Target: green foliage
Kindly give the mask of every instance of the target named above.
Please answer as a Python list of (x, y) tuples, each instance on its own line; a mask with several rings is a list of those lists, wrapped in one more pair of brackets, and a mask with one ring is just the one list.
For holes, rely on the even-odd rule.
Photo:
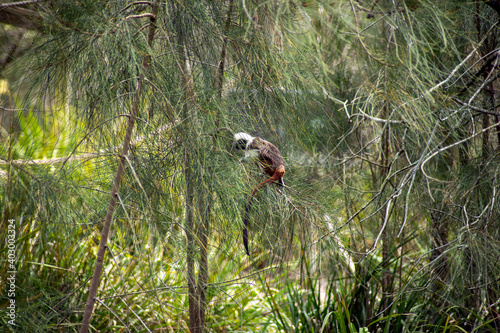
[[(92, 324), (92, 330), (133, 331), (189, 331), (194, 295), (203, 302), (204, 326), (209, 331), (408, 332), (499, 331), (499, 268), (498, 149), (500, 142), (497, 107), (498, 63), (498, 14), (491, 2), (443, 1), (337, 1), (333, 2), (187, 1), (158, 2), (153, 40), (148, 39), (154, 6), (145, 2), (87, 0), (78, 2), (58, 1), (37, 7), (44, 28), (27, 36), (37, 42), (3, 70), (17, 101), (0, 109), (14, 116), (17, 126), (3, 127), (0, 171), (2, 228), (8, 219), (16, 220), (17, 322), (24, 331), (78, 331), (104, 218), (131, 110), (139, 111), (121, 183)], [(252, 257), (245, 258), (241, 242), (242, 215), (251, 190), (264, 179), (258, 166), (243, 161), (231, 147), (232, 133), (240, 131), (263, 137), (278, 146), (286, 161), (285, 190), (266, 185), (255, 195), (249, 227)], [(5, 304), (6, 245), (0, 243), (2, 294), (0, 305)], [(9, 328), (2, 313), (2, 328)]]

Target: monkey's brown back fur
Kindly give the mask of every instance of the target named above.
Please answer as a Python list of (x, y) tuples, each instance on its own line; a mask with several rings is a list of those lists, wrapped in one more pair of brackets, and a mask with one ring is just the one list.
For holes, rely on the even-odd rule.
[[(275, 172), (281, 167), (284, 175), (284, 167), (285, 163), (279, 150), (274, 145), (267, 141), (260, 138), (255, 138), (251, 143), (247, 149), (255, 149), (259, 151), (258, 159), (265, 173), (269, 175), (270, 177), (274, 177)], [(282, 174), (280, 178), (273, 180), (275, 181), (284, 176)], [(256, 189), (261, 186), (260, 184)]]

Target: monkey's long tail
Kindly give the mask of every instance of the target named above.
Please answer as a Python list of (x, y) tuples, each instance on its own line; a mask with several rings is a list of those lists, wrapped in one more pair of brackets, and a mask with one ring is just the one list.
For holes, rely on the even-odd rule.
[(274, 182), (280, 179), (281, 180), (279, 184), (283, 187), (284, 183), (282, 179), (284, 175), (285, 171), (284, 166), (280, 166), (269, 179), (265, 180), (255, 187), (251, 194), (246, 207), (245, 212), (243, 232), (243, 242), (245, 249), (247, 255), (250, 256), (248, 244), (248, 224), (249, 214), (252, 202), (252, 198), (261, 187), (266, 184)]

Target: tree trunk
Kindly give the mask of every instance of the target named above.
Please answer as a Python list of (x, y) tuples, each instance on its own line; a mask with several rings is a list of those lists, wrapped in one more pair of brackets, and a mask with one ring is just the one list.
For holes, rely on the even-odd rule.
[(184, 155), (184, 174), (186, 190), (185, 215), (186, 216), (185, 227), (187, 241), (186, 246), (186, 252), (188, 292), (189, 314), (189, 328), (191, 333), (203, 332), (202, 324), (200, 320), (200, 313), (197, 290), (196, 289), (195, 263), (196, 251), (196, 240), (194, 228), (194, 184), (192, 172), (192, 159), (187, 148)]
[[(104, 224), (102, 229), (100, 243), (98, 251), (93, 275), (88, 297), (84, 311), (82, 325), (80, 329), (80, 333), (85, 333), (88, 331), (90, 320), (93, 310), (96, 296), (100, 281), (100, 275), (102, 270), (104, 257), (111, 224), (117, 201), (119, 189), (124, 172), (126, 159), (130, 146), (133, 128), (135, 124), (139, 109), (143, 82), (143, 75), (139, 76), (137, 84), (136, 96), (132, 106), (131, 112), (128, 118), (128, 123), (126, 131), (122, 150), (112, 189)], [(154, 23), (157, 13), (158, 8), (155, 1), (153, 8), (148, 39), (149, 46), (151, 46), (154, 37), (155, 27)], [(149, 56), (145, 56), (143, 64), (146, 69), (149, 62)]]
[(197, 288), (198, 298), (198, 316), (200, 332), (203, 332), (206, 308), (206, 291), (208, 279), (208, 239), (210, 223), (210, 204), (203, 199), (207, 198), (200, 194), (200, 199), (198, 202), (198, 209), (201, 217), (201, 221), (200, 225), (197, 229), (197, 237), (200, 243), (199, 250), (200, 254), (199, 261), (199, 267)]
[[(201, 152), (197, 152), (199, 145), (198, 136), (201, 129), (196, 113), (196, 108), (192, 75), (190, 69), (190, 65), (186, 51), (183, 31), (178, 31), (177, 50), (180, 57), (178, 64), (181, 76), (183, 107), (182, 112), (185, 126), (184, 166), (185, 190), (186, 195), (185, 208), (186, 255), (189, 313), (189, 329), (191, 333), (200, 333), (204, 331), (205, 308), (206, 298), (205, 290), (208, 277), (208, 264), (207, 253), (208, 227), (209, 223), (208, 218), (209, 214), (203, 213), (208, 210), (203, 199), (204, 194), (200, 193), (195, 200), (194, 194), (196, 186), (199, 186), (202, 180), (196, 172), (197, 165), (195, 160)], [(196, 226), (195, 205), (203, 222)], [(195, 264), (199, 254), (198, 264), (199, 270), (197, 283)]]
[(88, 330), (91, 317), (99, 284), (108, 237), (111, 226), (112, 219), (115, 209), (120, 185), (123, 175), (125, 166), (126, 156), (129, 150), (132, 132), (135, 123), (139, 105), (140, 94), (142, 83), (140, 78), (137, 85), (137, 96), (128, 119), (128, 123), (123, 146), (112, 190), (105, 220), (101, 234), (99, 249), (97, 255), (94, 272), (92, 278), (88, 299), (86, 304), (80, 333), (86, 333)]
[[(381, 184), (388, 175), (389, 159), (390, 150), (389, 133), (389, 128), (386, 128), (382, 135), (382, 152), (381, 163), (382, 167), (380, 171), (380, 182)], [(392, 278), (392, 273), (385, 266), (382, 275), (382, 292), (385, 297), (382, 305), (382, 309), (386, 309), (390, 305), (392, 301), (389, 297)], [(390, 241), (389, 228), (386, 226), (383, 231), (381, 236), (382, 240), (382, 255), (384, 263), (389, 263), (390, 259)], [(385, 104), (383, 111), (382, 119), (386, 119), (388, 114), (387, 110), (387, 106)], [(390, 211), (383, 217), (389, 219)], [(387, 209), (391, 209), (388, 206)]]
[(437, 211), (431, 211), (431, 233), (433, 241), (434, 242), (431, 254), (431, 261), (433, 264), (434, 270), (434, 274), (439, 281), (434, 284), (434, 291), (438, 290), (439, 286), (446, 285), (447, 278), (449, 275), (448, 261), (445, 253), (448, 240), (448, 235), (449, 225), (443, 212)]

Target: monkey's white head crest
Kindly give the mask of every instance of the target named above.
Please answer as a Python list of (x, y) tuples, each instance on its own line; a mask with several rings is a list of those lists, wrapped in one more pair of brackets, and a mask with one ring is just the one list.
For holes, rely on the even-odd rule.
[[(243, 141), (245, 142), (245, 146), (248, 147), (254, 139), (254, 137), (247, 133), (241, 132), (234, 134), (234, 138), (235, 142), (240, 143)], [(242, 149), (243, 147), (239, 148)]]

